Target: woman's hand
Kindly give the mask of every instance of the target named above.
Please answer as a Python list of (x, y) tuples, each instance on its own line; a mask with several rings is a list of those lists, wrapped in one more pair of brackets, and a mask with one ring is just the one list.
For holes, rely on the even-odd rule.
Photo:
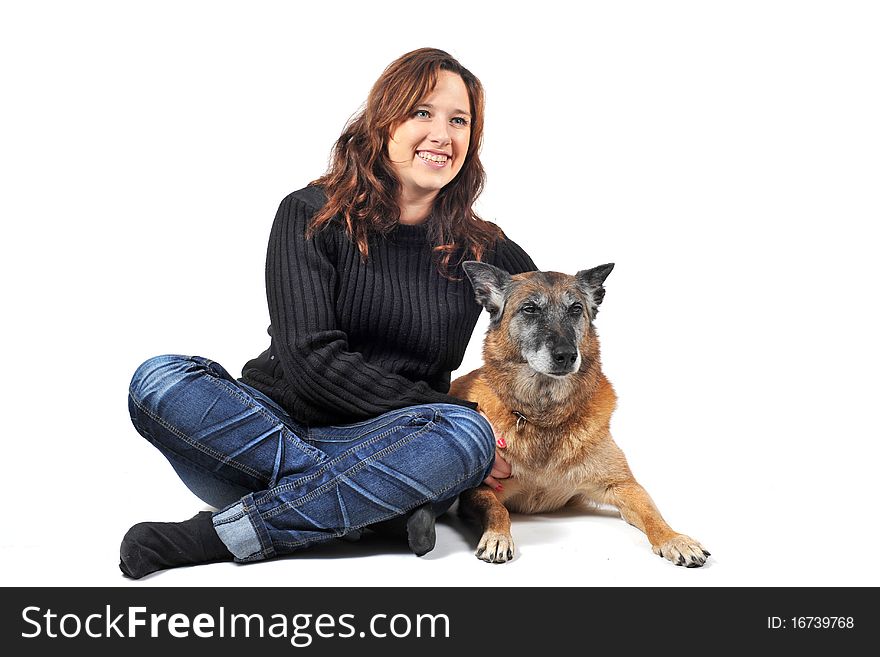
[[(484, 481), (484, 483), (497, 491), (503, 490), (503, 487), (499, 480), (509, 478), (512, 471), (510, 464), (501, 455), (499, 449), (506, 447), (506, 443), (503, 438), (496, 430), (494, 426), (492, 426), (497, 447), (495, 460), (490, 474)], [(491, 421), (482, 411), (477, 411), (491, 424)]]

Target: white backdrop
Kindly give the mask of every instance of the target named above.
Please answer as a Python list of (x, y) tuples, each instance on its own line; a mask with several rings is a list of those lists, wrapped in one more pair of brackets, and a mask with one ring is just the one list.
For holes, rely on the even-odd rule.
[[(483, 158), (490, 178), (477, 209), (527, 249), (541, 268), (570, 272), (610, 261), (617, 263), (598, 322), (605, 368), (621, 399), (611, 428), (635, 471), (674, 528), (698, 538), (714, 555), (703, 570), (678, 569), (653, 555), (643, 535), (613, 515), (552, 514), (513, 518), (519, 559), (499, 568), (473, 558), (476, 535), (453, 517), (441, 523), (437, 550), (420, 560), (382, 541), (314, 549), (290, 558), (248, 566), (221, 564), (170, 571), (133, 585), (664, 585), (685, 586), (878, 585), (876, 504), (878, 328), (876, 230), (880, 212), (880, 11), (872, 2), (545, 2), (539, 4), (332, 2), (325, 8), (280, 2), (29, 2), (0, 8), (2, 212), (4, 468), (0, 580), (5, 585), (132, 585), (117, 570), (119, 540), (130, 525), (141, 520), (182, 520), (205, 507), (180, 484), (162, 456), (135, 433), (127, 415), (127, 384), (136, 366), (153, 354), (182, 353), (209, 356), (234, 373), (268, 345), (263, 257), (277, 202), (324, 171), (332, 144), (385, 66), (404, 52), (427, 45), (448, 50), (483, 81), (488, 100)], [(485, 317), (477, 327), (462, 372), (478, 367)]]

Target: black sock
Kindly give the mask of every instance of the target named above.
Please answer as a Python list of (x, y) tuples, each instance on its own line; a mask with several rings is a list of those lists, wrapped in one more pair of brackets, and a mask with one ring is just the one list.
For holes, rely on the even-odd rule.
[(382, 535), (407, 540), (410, 550), (418, 556), (422, 556), (434, 548), (436, 539), (435, 528), (435, 518), (431, 501), (427, 502), (406, 514), (369, 526), (373, 530)]
[(435, 516), (431, 503), (427, 503), (411, 511), (407, 519), (406, 526), (408, 543), (411, 550), (417, 556), (422, 556), (434, 549), (436, 537), (435, 530)]
[(126, 576), (137, 579), (156, 571), (179, 566), (224, 561), (231, 561), (235, 558), (228, 550), (217, 534), (212, 523), (212, 512), (202, 511), (189, 520), (175, 523), (153, 522), (146, 522), (135, 525), (124, 536), (120, 550), (120, 569)]

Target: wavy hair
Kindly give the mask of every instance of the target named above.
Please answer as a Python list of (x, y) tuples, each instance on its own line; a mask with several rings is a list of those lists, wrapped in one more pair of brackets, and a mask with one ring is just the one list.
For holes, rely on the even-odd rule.
[(310, 184), (322, 186), (328, 201), (315, 216), (307, 232), (309, 237), (323, 228), (336, 216), (341, 217), (348, 235), (355, 241), (364, 260), (369, 254), (368, 239), (371, 234), (386, 234), (398, 223), (400, 214), (397, 198), (400, 184), (388, 154), (387, 146), (393, 131), (435, 87), (441, 70), (459, 74), (465, 84), (470, 102), (471, 124), (470, 142), (464, 162), (456, 177), (439, 191), (428, 219), (428, 231), (439, 271), (447, 278), (454, 257), (456, 265), (468, 257), (478, 261), (503, 233), (498, 226), (479, 217), (472, 207), (485, 185), (485, 171), (479, 157), (484, 127), (484, 92), (480, 81), (447, 52), (431, 48), (421, 48), (405, 54), (390, 64), (374, 84), (364, 105), (349, 121), (333, 148), (327, 173)]

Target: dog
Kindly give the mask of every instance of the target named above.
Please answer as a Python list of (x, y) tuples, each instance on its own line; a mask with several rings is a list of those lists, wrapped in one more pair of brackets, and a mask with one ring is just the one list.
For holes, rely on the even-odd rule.
[(483, 347), (484, 366), (452, 381), (449, 394), (475, 402), (507, 444), (501, 451), (513, 472), (498, 491), (484, 484), (460, 495), (460, 508), (464, 515), (479, 519), (483, 533), (475, 556), (491, 564), (511, 561), (515, 552), (508, 511), (534, 513), (554, 511), (574, 502), (599, 503), (616, 507), (623, 519), (646, 534), (654, 553), (680, 566), (701, 567), (710, 555), (697, 540), (675, 531), (666, 523), (645, 489), (635, 480), (624, 455), (612, 439), (609, 426), (617, 395), (601, 370), (599, 341), (593, 323), (605, 293), (603, 284), (614, 267), (613, 263), (578, 272), (575, 276), (554, 272), (531, 272), (513, 275), (486, 263), (469, 261), (462, 263), (478, 301), (491, 315)]

